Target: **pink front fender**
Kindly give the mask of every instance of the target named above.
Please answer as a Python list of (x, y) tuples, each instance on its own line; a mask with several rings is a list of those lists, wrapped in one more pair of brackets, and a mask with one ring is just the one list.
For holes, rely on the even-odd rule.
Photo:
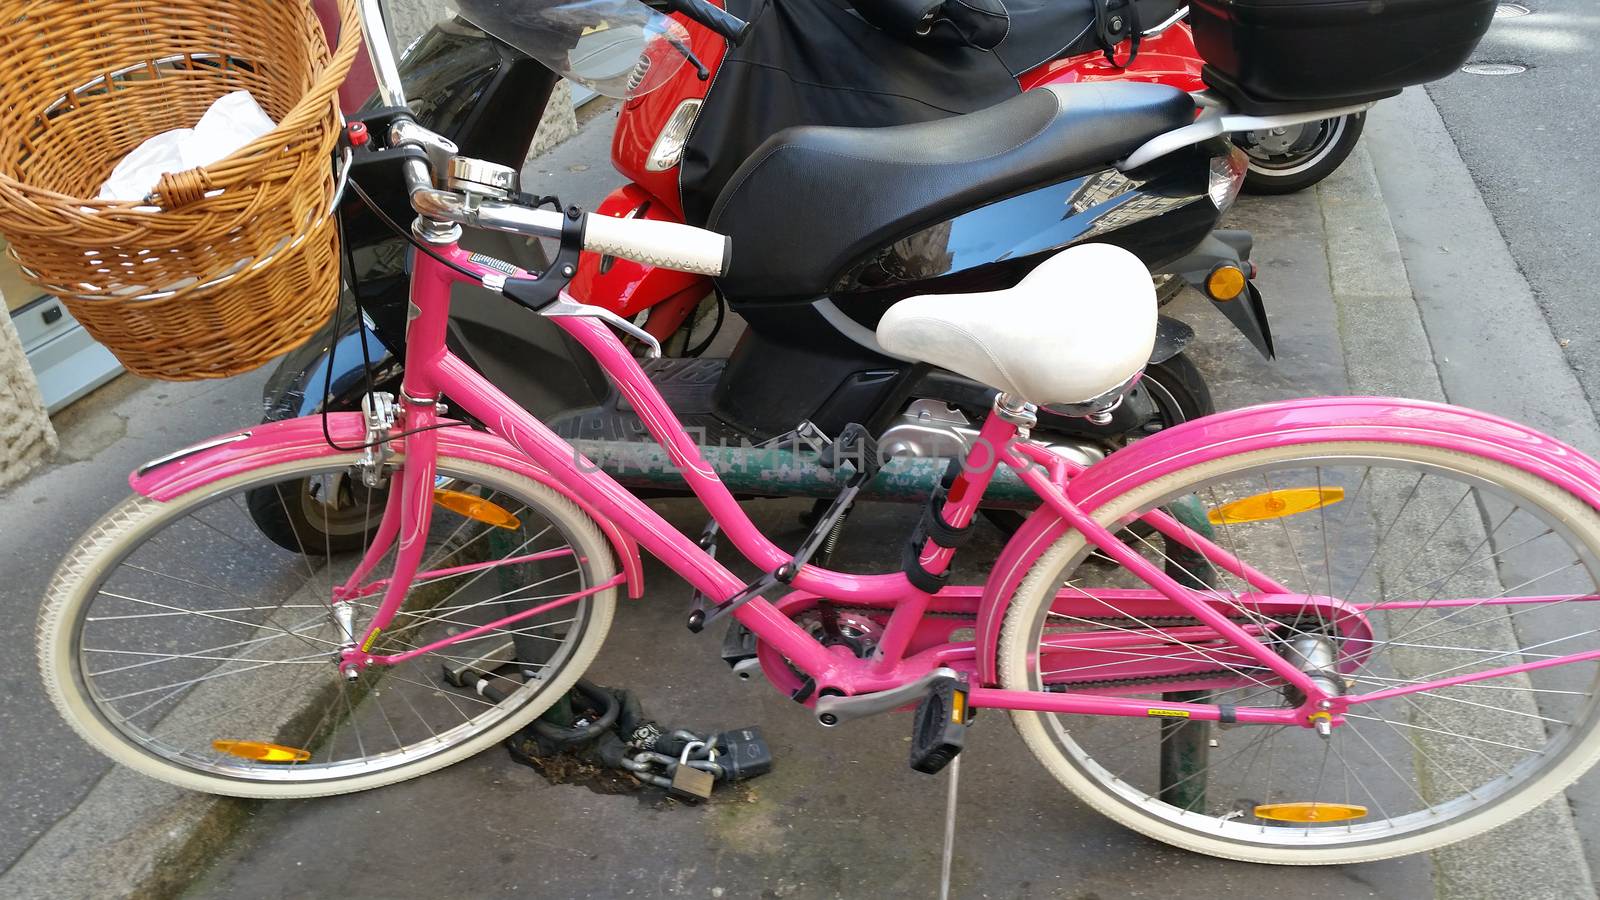
[[(1600, 510), (1600, 464), (1572, 447), (1509, 420), (1467, 409), (1411, 399), (1326, 397), (1267, 404), (1210, 416), (1162, 432), (1116, 452), (1071, 480), (1067, 495), (1088, 512), (1138, 485), (1188, 467), (1225, 456), (1286, 445), (1336, 441), (1387, 441), (1457, 450), (1501, 462), (1561, 486), (1592, 507)], [(985, 584), (974, 637), (978, 650), (978, 677), (983, 685), (998, 684), (996, 641), (1011, 597), (1035, 561), (1066, 531), (1066, 525), (1053, 511), (1041, 510), (1032, 515), (1007, 544)]]
[[(163, 502), (218, 481), (269, 465), (342, 454), (324, 440), (321, 416), (309, 416), (265, 424), (196, 445), (204, 449), (180, 451), (159, 464), (146, 464), (130, 476), (130, 486), (140, 495)], [(592, 507), (497, 436), (464, 427), (452, 427), (436, 430), (440, 454), (487, 464), (510, 470), (554, 489), (591, 515), (614, 547), (628, 584), (628, 597), (642, 597), (642, 563), (636, 542), (614, 523), (600, 516)], [(328, 430), (335, 442), (345, 447), (362, 443), (366, 434), (361, 413), (345, 412), (328, 415)]]

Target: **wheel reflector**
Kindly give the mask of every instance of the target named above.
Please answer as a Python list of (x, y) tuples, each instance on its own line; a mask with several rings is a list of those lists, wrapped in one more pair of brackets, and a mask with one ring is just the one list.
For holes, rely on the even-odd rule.
[(520, 527), (520, 520), (501, 507), (487, 500), (463, 492), (435, 489), (433, 495), (435, 504), (468, 518), (496, 527), (512, 530)]
[(212, 745), (215, 750), (242, 758), (265, 762), (302, 762), (310, 759), (311, 753), (307, 750), (262, 742), (242, 740), (227, 740), (220, 739), (212, 741)]
[(1213, 525), (1235, 524), (1280, 518), (1316, 509), (1337, 503), (1344, 499), (1344, 489), (1336, 487), (1324, 488), (1295, 488), (1271, 491), (1237, 500), (1212, 509), (1207, 514), (1208, 521)]
[(1282, 803), (1257, 805), (1253, 808), (1255, 817), (1267, 820), (1300, 823), (1312, 823), (1345, 821), (1364, 817), (1369, 809), (1360, 805), (1306, 801)]

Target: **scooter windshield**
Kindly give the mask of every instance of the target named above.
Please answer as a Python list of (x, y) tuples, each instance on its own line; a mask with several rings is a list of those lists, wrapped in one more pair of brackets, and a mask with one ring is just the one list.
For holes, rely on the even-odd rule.
[(682, 25), (635, 0), (453, 0), (461, 16), (484, 31), (522, 51), (564, 77), (583, 84), (604, 95), (619, 98), (639, 97), (666, 83), (685, 61), (689, 38)]

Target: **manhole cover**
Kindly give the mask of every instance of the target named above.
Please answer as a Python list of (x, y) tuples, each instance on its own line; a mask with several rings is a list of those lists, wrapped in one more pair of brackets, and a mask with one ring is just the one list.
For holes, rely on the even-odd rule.
[(1463, 66), (1461, 71), (1469, 74), (1491, 76), (1500, 76), (1521, 74), (1528, 70), (1526, 66), (1517, 63), (1501, 62), (1474, 62)]
[(1493, 15), (1497, 18), (1514, 18), (1528, 15), (1532, 12), (1528, 7), (1517, 3), (1498, 3)]

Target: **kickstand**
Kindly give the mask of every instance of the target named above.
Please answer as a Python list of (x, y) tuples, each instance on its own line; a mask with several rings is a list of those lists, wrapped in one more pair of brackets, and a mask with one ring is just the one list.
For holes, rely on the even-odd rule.
[(951, 761), (948, 767), (948, 792), (941, 873), (940, 900), (949, 900), (958, 797), (961, 758), (958, 754)]

